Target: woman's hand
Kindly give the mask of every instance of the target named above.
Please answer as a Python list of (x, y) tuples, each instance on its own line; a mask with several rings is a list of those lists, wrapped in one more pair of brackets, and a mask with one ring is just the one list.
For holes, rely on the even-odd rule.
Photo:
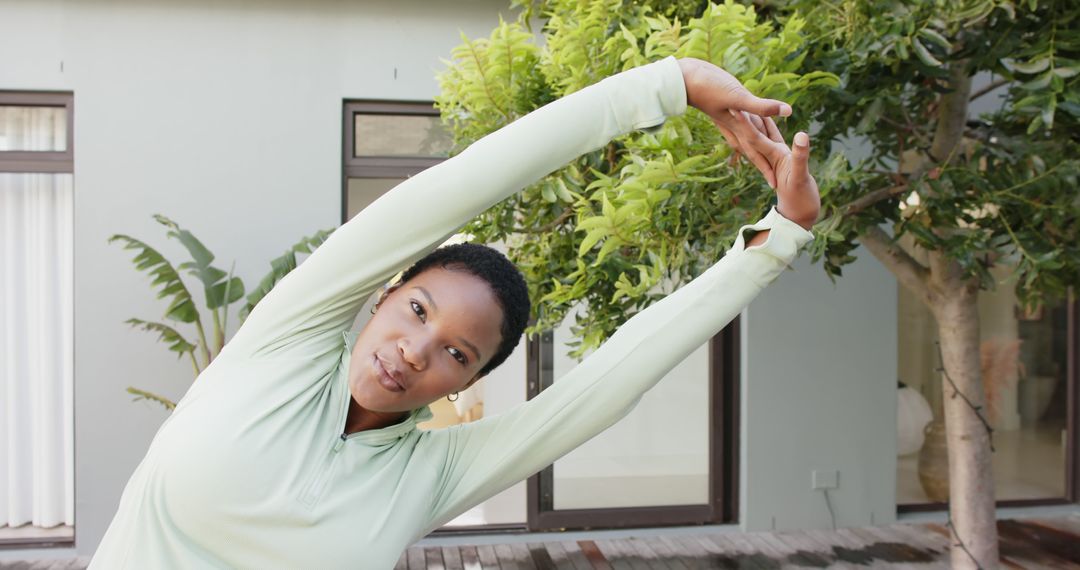
[(775, 175), (778, 212), (786, 218), (809, 230), (816, 221), (820, 210), (820, 198), (816, 181), (809, 171), (808, 166), (810, 140), (806, 133), (800, 132), (794, 136), (793, 144), (789, 149), (771, 117), (762, 118), (740, 111), (731, 111), (730, 115), (735, 122), (734, 131), (743, 143), (746, 151), (757, 155), (767, 162)]
[[(737, 128), (739, 121), (730, 111), (744, 111), (761, 118), (775, 116), (790, 116), (792, 111), (790, 105), (778, 100), (760, 98), (753, 95), (731, 74), (706, 61), (690, 58), (678, 59), (685, 84), (688, 104), (704, 112), (711, 118), (735, 152), (746, 156), (762, 172), (770, 186), (775, 188), (777, 182), (774, 170), (770, 162), (764, 158)], [(769, 137), (762, 124), (762, 134)]]

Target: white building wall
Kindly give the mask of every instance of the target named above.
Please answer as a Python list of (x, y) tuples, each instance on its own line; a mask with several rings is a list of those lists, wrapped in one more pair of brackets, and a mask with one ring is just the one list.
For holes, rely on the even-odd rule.
[[(105, 242), (111, 234), (121, 232), (148, 239), (170, 257), (181, 258), (180, 248), (166, 242), (151, 214), (165, 213), (198, 235), (226, 266), (237, 259), (236, 272), (252, 287), (268, 262), (302, 235), (337, 224), (340, 218), (342, 110), (343, 99), (430, 100), (438, 90), (433, 76), (463, 31), (474, 38), (489, 33), (508, 4), (503, 0), (431, 2), (419, 0), (171, 2), (0, 0), (0, 88), (75, 92), (75, 236), (76, 540), (79, 553), (93, 553), (113, 513), (124, 485), (166, 414), (148, 403), (133, 404), (124, 389), (131, 385), (179, 398), (190, 381), (190, 364), (173, 359), (150, 335), (129, 329), (122, 321), (130, 317), (157, 318), (163, 309), (144, 277), (131, 269), (130, 253)], [(818, 269), (803, 261), (751, 306), (744, 321), (742, 515), (745, 526), (765, 529), (776, 516), (777, 526), (823, 525), (824, 501), (809, 490), (810, 468), (840, 469), (840, 487), (832, 496), (842, 522), (863, 522), (871, 511), (879, 522), (892, 518), (894, 470), (891, 465), (895, 407), (895, 284), (874, 262), (855, 264), (834, 289)], [(780, 358), (771, 346), (785, 347)]]
[(895, 520), (896, 451), (896, 280), (865, 249), (859, 249), (859, 261), (843, 269), (845, 274), (834, 283), (804, 255), (744, 311), (741, 333), (741, 433), (740, 508), (743, 526), (750, 530), (806, 528), (830, 528), (832, 523), (824, 491), (811, 489), (812, 471), (838, 471), (838, 487), (827, 492), (838, 526), (884, 524)]

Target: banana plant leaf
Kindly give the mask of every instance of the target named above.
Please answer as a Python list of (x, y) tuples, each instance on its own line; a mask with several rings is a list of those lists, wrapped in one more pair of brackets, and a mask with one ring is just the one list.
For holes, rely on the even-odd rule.
[(240, 310), (240, 318), (245, 320), (257, 303), (283, 278), (297, 266), (296, 253), (311, 253), (329, 237), (334, 230), (320, 230), (311, 236), (303, 238), (282, 255), (270, 261), (271, 269), (262, 279), (259, 284), (247, 297), (247, 304)]
[(142, 241), (127, 235), (117, 234), (109, 238), (109, 243), (120, 241), (125, 249), (132, 249), (138, 252), (132, 260), (137, 270), (147, 272), (153, 279), (151, 286), (158, 288), (158, 299), (172, 297), (165, 313), (165, 318), (187, 323), (200, 322), (200, 315), (188, 289), (181, 279), (176, 269), (165, 257), (152, 247)]
[(207, 306), (211, 310), (219, 309), (239, 300), (244, 296), (245, 290), (242, 280), (237, 277), (232, 277), (224, 271), (211, 265), (215, 257), (191, 232), (183, 229), (172, 220), (159, 214), (154, 216), (155, 220), (172, 230), (166, 235), (171, 238), (177, 239), (188, 251), (193, 260), (181, 264), (179, 268), (198, 278), (203, 283)]
[(186, 354), (193, 353), (198, 346), (188, 341), (177, 331), (173, 328), (165, 324), (158, 322), (145, 321), (137, 318), (132, 318), (124, 321), (133, 327), (149, 332), (155, 332), (159, 334), (158, 339), (168, 344), (169, 350), (177, 353), (178, 358)]

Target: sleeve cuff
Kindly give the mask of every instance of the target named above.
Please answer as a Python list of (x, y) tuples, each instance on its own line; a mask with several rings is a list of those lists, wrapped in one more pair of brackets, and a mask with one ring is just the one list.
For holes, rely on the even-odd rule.
[(622, 72), (605, 80), (608, 85), (608, 98), (614, 110), (621, 132), (626, 133), (636, 130), (654, 131), (664, 124), (666, 117), (680, 115), (686, 111), (687, 105), (685, 85), (680, 66), (673, 55), (659, 61)]
[(738, 253), (746, 250), (744, 232), (751, 230), (761, 231), (771, 230), (764, 243), (751, 247), (748, 251), (761, 251), (789, 264), (798, 254), (801, 247), (813, 239), (813, 233), (783, 216), (773, 206), (766, 216), (754, 224), (741, 227), (735, 242), (728, 254)]

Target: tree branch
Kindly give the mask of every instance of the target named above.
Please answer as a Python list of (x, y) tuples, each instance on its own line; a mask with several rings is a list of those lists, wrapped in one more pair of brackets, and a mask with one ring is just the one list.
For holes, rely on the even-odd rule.
[(528, 234), (542, 234), (554, 229), (564, 222), (574, 213), (574, 209), (571, 207), (566, 207), (559, 215), (557, 218), (541, 226), (534, 228), (516, 228), (513, 233)]
[(881, 201), (900, 195), (908, 189), (907, 184), (902, 184), (890, 187), (881, 188), (867, 193), (839, 208), (841, 215), (847, 217), (858, 213), (868, 208)]
[(968, 73), (966, 60), (957, 60), (949, 63), (950, 81), (949, 86), (952, 90), (941, 97), (938, 109), (938, 119), (937, 126), (930, 150), (931, 157), (937, 161), (947, 161), (959, 143), (962, 139), (966, 124), (969, 99), (971, 87), (971, 79)]
[(969, 98), (969, 102), (977, 99), (1002, 86), (1009, 84), (1010, 80), (1003, 78), (992, 82), (989, 84), (971, 94)]
[(893, 273), (901, 284), (917, 295), (929, 307), (931, 300), (931, 291), (929, 283), (930, 271), (905, 251), (896, 243), (879, 226), (871, 226), (859, 234), (859, 241), (884, 265)]

